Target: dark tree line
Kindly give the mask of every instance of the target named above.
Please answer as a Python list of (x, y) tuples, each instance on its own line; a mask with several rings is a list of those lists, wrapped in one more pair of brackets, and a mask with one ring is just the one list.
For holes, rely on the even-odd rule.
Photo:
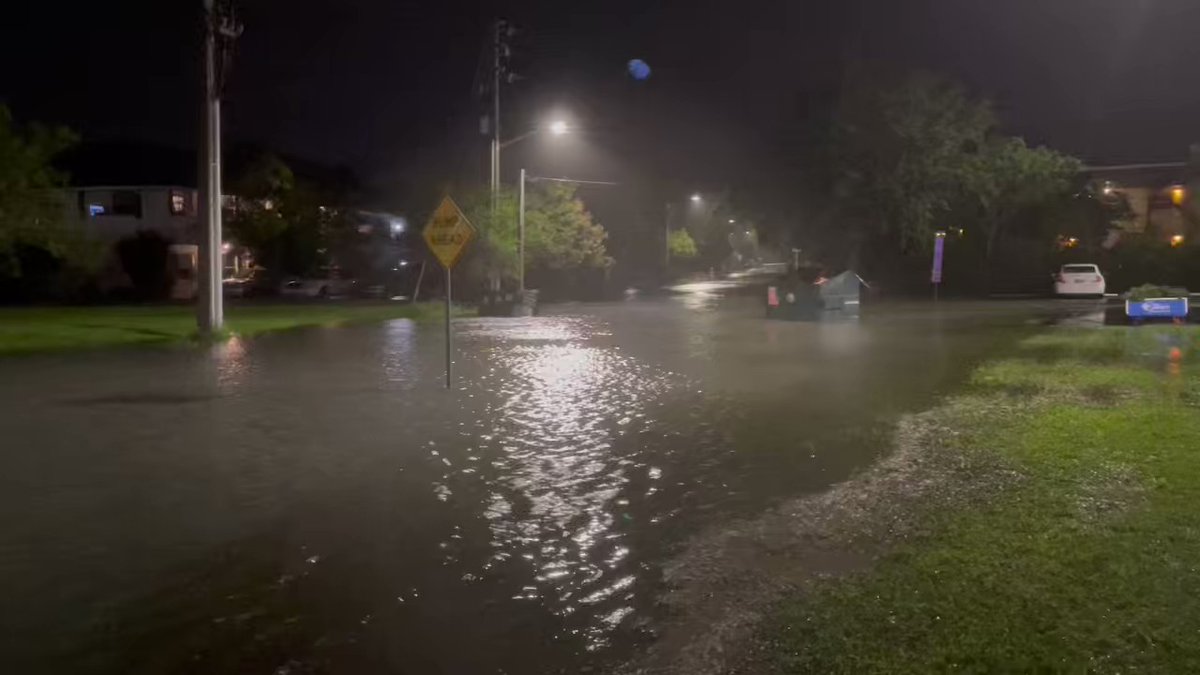
[(1042, 283), (1058, 256), (1056, 244), (1064, 235), (1076, 236), (1087, 250), (1096, 249), (1125, 213), (1121, 204), (1103, 198), (1083, 179), (1079, 160), (1046, 147), (1031, 147), (1021, 138), (1003, 134), (991, 102), (972, 96), (959, 85), (931, 75), (883, 73), (859, 67), (850, 73), (834, 95), (801, 125), (805, 143), (797, 148), (805, 171), (793, 179), (787, 207), (777, 209), (767, 237), (804, 249), (805, 256), (832, 268), (851, 267), (892, 287), (920, 288), (926, 284), (935, 232), (948, 232), (948, 273), (965, 293), (1028, 283)]

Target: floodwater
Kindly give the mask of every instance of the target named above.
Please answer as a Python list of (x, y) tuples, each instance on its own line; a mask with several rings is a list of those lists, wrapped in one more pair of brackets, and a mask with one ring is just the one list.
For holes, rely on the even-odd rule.
[(295, 331), (215, 346), (103, 351), (0, 360), (0, 669), (16, 673), (572, 673), (616, 664), (653, 637), (660, 567), (690, 534), (841, 480), (880, 456), (895, 418), (959, 386), (973, 364), (1008, 347), (1033, 324), (1069, 311), (1066, 303), (1017, 302), (888, 307), (855, 322), (795, 323), (765, 321), (756, 302), (699, 291), (684, 296), (604, 305), (558, 306), (537, 318), (458, 320), (455, 388), (442, 389), (442, 327), (404, 322)]

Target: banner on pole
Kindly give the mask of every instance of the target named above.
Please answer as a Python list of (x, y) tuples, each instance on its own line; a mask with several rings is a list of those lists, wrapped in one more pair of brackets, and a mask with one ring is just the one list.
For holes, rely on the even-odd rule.
[(931, 275), (931, 281), (934, 285), (942, 283), (945, 237), (945, 232), (938, 231), (935, 237), (934, 251)]

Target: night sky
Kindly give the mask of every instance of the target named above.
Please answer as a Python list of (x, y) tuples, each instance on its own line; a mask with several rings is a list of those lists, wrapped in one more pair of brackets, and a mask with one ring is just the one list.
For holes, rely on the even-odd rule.
[[(410, 191), (454, 178), (482, 178), (486, 161), (474, 81), (489, 21), (500, 14), (523, 28), (514, 41), (513, 65), (525, 78), (505, 91), (506, 137), (561, 113), (586, 132), (557, 142), (536, 138), (509, 152), (504, 171), (511, 177), (518, 165), (584, 178), (619, 179), (646, 175), (680, 188), (734, 185), (771, 175), (810, 99), (835, 87), (850, 60), (864, 59), (934, 71), (954, 78), (996, 103), (1006, 130), (1095, 162), (1183, 160), (1190, 142), (1200, 141), (1200, 88), (1195, 85), (1200, 56), (1200, 3), (1195, 0), (1120, 0), (805, 2), (462, 2), (241, 0), (244, 25), (226, 103), (227, 142), (254, 142), (318, 162), (349, 165), (367, 184)], [(66, 123), (90, 140), (137, 139), (190, 149), (196, 136), (197, 17), (200, 0), (122, 0), (115, 2), (35, 3), (8, 13), (0, 30), (0, 97), (20, 119)], [(654, 72), (647, 82), (633, 82), (624, 65), (635, 56), (649, 62)]]

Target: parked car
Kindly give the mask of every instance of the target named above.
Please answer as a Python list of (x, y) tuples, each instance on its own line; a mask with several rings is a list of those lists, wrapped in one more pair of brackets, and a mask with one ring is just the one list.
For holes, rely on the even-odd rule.
[(222, 283), (224, 297), (239, 298), (247, 297), (250, 284), (250, 279), (246, 278), (225, 278)]
[(285, 297), (296, 298), (324, 298), (343, 297), (353, 294), (356, 284), (355, 280), (340, 278), (295, 278), (284, 282), (280, 288), (280, 294)]
[(255, 270), (247, 274), (228, 277), (223, 280), (223, 292), (226, 297), (237, 298), (262, 297), (274, 295), (278, 290), (271, 278), (260, 270)]
[(1103, 296), (1106, 289), (1105, 279), (1096, 264), (1068, 264), (1062, 266), (1055, 278), (1054, 290), (1057, 296)]

